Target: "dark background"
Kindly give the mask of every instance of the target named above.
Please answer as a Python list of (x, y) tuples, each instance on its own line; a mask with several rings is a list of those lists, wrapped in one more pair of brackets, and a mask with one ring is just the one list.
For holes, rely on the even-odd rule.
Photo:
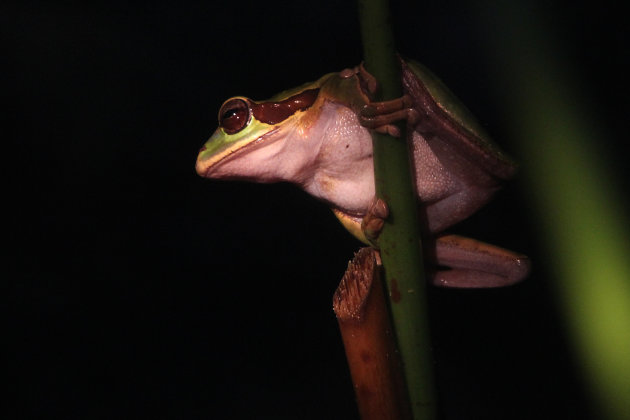
[[(3, 116), (5, 191), (7, 262), (2, 287), (8, 392), (5, 418), (124, 418), (147, 414), (157, 418), (357, 418), (352, 388), (331, 304), (331, 295), (359, 243), (347, 234), (326, 207), (292, 186), (205, 181), (193, 171), (197, 151), (216, 127), (216, 112), (224, 99), (239, 94), (261, 99), (327, 73), (355, 65), (362, 59), (354, 2), (326, 1), (307, 3), (185, 1), (170, 3), (108, 1), (100, 3), (64, 2), (14, 2), (1, 6), (3, 97), (7, 104)], [(472, 219), (456, 227), (456, 231), (529, 254), (537, 265), (527, 282), (507, 289), (475, 291), (430, 289), (430, 313), (438, 383), (444, 419), (507, 419), (556, 418), (589, 419), (591, 410), (553, 294), (553, 285), (518, 178)], [(500, 95), (492, 94), (488, 54), (476, 16), (495, 19), (493, 8), (472, 2), (409, 5), (393, 2), (399, 50), (431, 67), (474, 112), (504, 148), (511, 151)], [(604, 1), (587, 6), (546, 1), (541, 13), (593, 102), (593, 109), (614, 132), (623, 133), (628, 106), (622, 104), (625, 47), (622, 14)], [(603, 144), (604, 150), (616, 151), (625, 137), (618, 135), (617, 142)]]

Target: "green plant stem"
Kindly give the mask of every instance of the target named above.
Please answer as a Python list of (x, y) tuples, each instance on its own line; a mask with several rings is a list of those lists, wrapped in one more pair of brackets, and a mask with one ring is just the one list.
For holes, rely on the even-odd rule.
[[(426, 305), (424, 270), (422, 258), (416, 200), (405, 133), (405, 123), (399, 125), (401, 138), (377, 134), (373, 138), (376, 194), (388, 204), (390, 213), (379, 239), (389, 305), (403, 367), (413, 418), (426, 420), (435, 418), (435, 408), (432, 361)], [(379, 81), (381, 89), (377, 100), (391, 99), (402, 96), (400, 68), (395, 52), (393, 37), (389, 22), (388, 4), (386, 0), (361, 0), (359, 5), (365, 64), (367, 70)]]

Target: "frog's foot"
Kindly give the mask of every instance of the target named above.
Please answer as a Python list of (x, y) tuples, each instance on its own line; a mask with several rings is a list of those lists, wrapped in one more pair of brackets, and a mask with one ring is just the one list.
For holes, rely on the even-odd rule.
[(436, 266), (430, 273), (430, 277), (434, 285), (442, 287), (459, 288), (487, 288), (508, 286), (522, 281), (530, 273), (530, 261), (527, 256), (476, 240), (455, 235), (442, 235), (435, 240), (433, 251), (434, 255), (429, 257)]
[(400, 132), (398, 128), (394, 123), (401, 121), (406, 121), (409, 125), (414, 126), (417, 122), (419, 117), (417, 112), (413, 107), (413, 102), (410, 96), (406, 94), (399, 98), (390, 101), (374, 102), (364, 105), (360, 113), (359, 118), (360, 122), (364, 127), (373, 129), (379, 133), (391, 135), (395, 137), (400, 137)]
[(387, 204), (381, 198), (374, 197), (371, 202), (368, 208), (367, 213), (363, 218), (361, 222), (361, 229), (365, 237), (372, 246), (378, 249), (378, 239), (382, 230), (385, 220), (389, 214), (389, 210)]
[[(417, 112), (413, 107), (413, 100), (407, 93), (401, 97), (391, 100), (379, 102), (371, 102), (365, 105), (362, 109), (359, 116), (360, 124), (367, 128), (373, 129), (379, 133), (388, 134), (395, 137), (400, 137), (400, 131), (395, 123), (400, 121), (404, 121), (413, 126), (417, 123), (419, 116)], [(362, 88), (369, 98), (373, 97), (379, 87), (375, 78), (361, 64), (358, 68), (358, 73)]]

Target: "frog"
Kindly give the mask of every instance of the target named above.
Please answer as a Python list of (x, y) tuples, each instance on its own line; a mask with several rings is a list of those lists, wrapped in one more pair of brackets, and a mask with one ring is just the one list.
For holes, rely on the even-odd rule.
[(508, 286), (522, 281), (530, 272), (530, 259), (525, 255), (474, 239), (446, 232), (451, 226), (469, 217), (488, 202), (516, 172), (518, 166), (489, 136), (465, 105), (425, 66), (415, 61), (400, 58), (403, 96), (390, 101), (373, 101), (379, 84), (362, 65), (325, 75), (316, 80), (282, 92), (266, 100), (257, 101), (241, 95), (230, 98), (221, 105), (218, 115), (219, 126), (199, 151), (195, 167), (198, 174), (205, 178), (249, 181), (261, 183), (290, 182), (327, 204), (344, 227), (359, 240), (377, 248), (378, 233), (389, 214), (386, 203), (375, 196), (372, 136), (376, 131), (400, 137), (396, 122), (405, 122), (420, 223), (423, 249), (429, 281), (436, 286), (458, 288), (484, 288)]

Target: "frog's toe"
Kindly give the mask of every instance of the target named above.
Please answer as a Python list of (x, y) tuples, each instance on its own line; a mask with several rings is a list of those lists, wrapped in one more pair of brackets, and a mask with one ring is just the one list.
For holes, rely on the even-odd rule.
[(395, 137), (400, 137), (400, 131), (394, 124), (400, 121), (406, 121), (409, 125), (414, 126), (418, 119), (418, 114), (413, 108), (413, 102), (410, 96), (405, 94), (401, 97), (393, 100), (380, 102), (374, 102), (364, 105), (359, 114), (359, 120), (362, 126), (373, 129), (384, 134), (389, 134)]
[(389, 214), (389, 210), (387, 204), (382, 199), (375, 197), (371, 202), (366, 213), (361, 222), (361, 229), (365, 237), (374, 247), (378, 248), (378, 239), (384, 225), (385, 220)]

